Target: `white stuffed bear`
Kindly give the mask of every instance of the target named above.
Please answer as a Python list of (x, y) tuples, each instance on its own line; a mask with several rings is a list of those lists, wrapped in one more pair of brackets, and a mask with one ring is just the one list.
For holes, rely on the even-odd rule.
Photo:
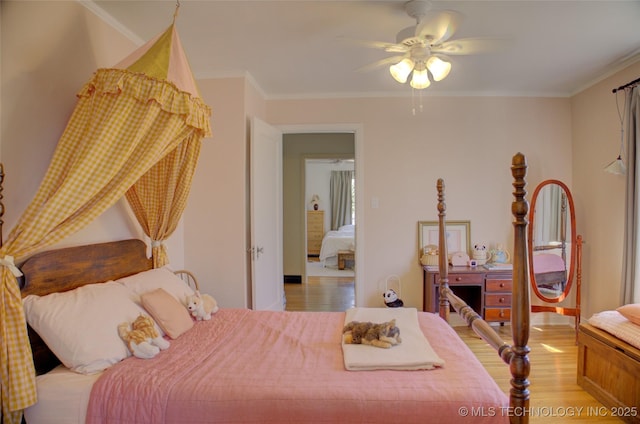
[(210, 320), (213, 313), (217, 312), (219, 308), (218, 308), (216, 300), (211, 296), (207, 294), (201, 294), (197, 290), (194, 296), (187, 296), (186, 300), (187, 308), (192, 316), (197, 320)]
[(126, 342), (129, 349), (134, 356), (143, 359), (149, 359), (154, 357), (162, 350), (167, 349), (170, 345), (169, 341), (159, 335), (155, 328), (155, 323), (150, 316), (140, 314), (132, 324), (125, 322), (121, 323), (118, 327), (118, 331), (121, 338)]

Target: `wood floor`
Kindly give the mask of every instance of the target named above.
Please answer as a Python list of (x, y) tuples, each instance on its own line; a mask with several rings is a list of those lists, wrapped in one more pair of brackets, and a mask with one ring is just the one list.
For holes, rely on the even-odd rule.
[(346, 278), (338, 277), (307, 277), (307, 284), (285, 284), (286, 306), (286, 310), (291, 311), (344, 311), (349, 308), (355, 306), (355, 285), (353, 277)]
[[(611, 416), (606, 408), (576, 384), (577, 357), (577, 347), (575, 343), (575, 332), (570, 326), (532, 326), (529, 339), (531, 371), (530, 376), (530, 422), (535, 423), (577, 422), (620, 423), (621, 421)], [(354, 305), (353, 279), (329, 277), (310, 277), (307, 284), (285, 284), (285, 291), (287, 298), (287, 311), (342, 311)], [(495, 351), (483, 341), (468, 327), (456, 326), (455, 330), (482, 363), (501, 389), (508, 393), (510, 386), (510, 375), (508, 367), (500, 360)], [(510, 326), (495, 327), (508, 344), (511, 339)]]

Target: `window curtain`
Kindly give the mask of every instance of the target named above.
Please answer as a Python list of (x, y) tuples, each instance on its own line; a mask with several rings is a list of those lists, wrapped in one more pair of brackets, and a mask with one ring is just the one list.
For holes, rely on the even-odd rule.
[(154, 268), (159, 268), (169, 263), (166, 247), (163, 243), (175, 230), (186, 206), (187, 200), (200, 151), (201, 139), (195, 136), (183, 142), (137, 181), (132, 188), (127, 191), (126, 197), (137, 219), (146, 235), (152, 240), (152, 256)]
[(626, 90), (625, 110), (624, 117), (627, 123), (625, 128), (626, 134), (625, 144), (627, 155), (626, 193), (625, 230), (623, 253), (622, 281), (621, 290), (621, 304), (640, 303), (640, 277), (637, 266), (640, 260), (639, 232), (640, 196), (640, 173), (638, 167), (640, 160), (638, 147), (640, 134), (640, 88), (637, 86), (630, 90)]
[[(0, 252), (1, 277), (0, 294), (0, 345), (2, 414), (4, 423), (20, 423), (23, 409), (36, 402), (35, 374), (17, 277), (21, 274), (14, 265), (36, 252), (59, 241), (84, 227), (122, 197), (153, 166), (175, 149), (185, 140), (195, 140), (210, 135), (209, 120), (212, 111), (198, 98), (178, 90), (172, 83), (119, 69), (100, 69), (78, 94), (78, 103), (59, 142), (46, 175), (34, 198), (8, 236)], [(142, 189), (134, 189), (140, 197), (155, 196), (154, 190), (141, 194)], [(163, 172), (159, 168), (138, 187), (146, 185), (145, 181)], [(156, 181), (152, 186), (156, 187), (162, 182)]]
[(332, 171), (330, 182), (330, 195), (332, 218), (331, 226), (332, 230), (336, 230), (342, 226), (347, 225), (352, 223), (351, 219), (352, 213), (352, 182), (354, 175), (354, 171)]
[(563, 241), (567, 237), (562, 235), (563, 224), (563, 213), (566, 214), (566, 205), (563, 209), (563, 204), (567, 204), (564, 195), (564, 190), (558, 185), (552, 184), (547, 186), (538, 193), (539, 209), (535, 211), (535, 216), (536, 222), (535, 224), (534, 245), (548, 245), (552, 242)]

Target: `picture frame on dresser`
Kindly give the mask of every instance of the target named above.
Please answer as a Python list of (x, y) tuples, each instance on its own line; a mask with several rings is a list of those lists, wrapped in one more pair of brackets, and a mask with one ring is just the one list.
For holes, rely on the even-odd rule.
[[(469, 255), (471, 251), (470, 226), (470, 221), (466, 220), (458, 221), (446, 221), (446, 227), (447, 241), (449, 254), (457, 252), (463, 252)], [(438, 221), (418, 221), (419, 248), (419, 257), (424, 253), (423, 248), (428, 245), (438, 245), (439, 230), (438, 227)]]

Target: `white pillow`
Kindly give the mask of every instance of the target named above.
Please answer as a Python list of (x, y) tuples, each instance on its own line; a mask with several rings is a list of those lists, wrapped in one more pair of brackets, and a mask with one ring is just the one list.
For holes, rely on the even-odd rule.
[(123, 322), (131, 322), (146, 311), (134, 302), (131, 292), (120, 284), (112, 281), (104, 283), (86, 285), (70, 291), (50, 294), (45, 296), (29, 295), (22, 299), (27, 321), (66, 367), (78, 373), (89, 374), (101, 371), (129, 356), (130, 352), (118, 333), (118, 325)]
[(145, 271), (126, 277), (116, 280), (116, 281), (124, 286), (139, 297), (145, 293), (159, 288), (163, 289), (184, 304), (186, 297), (196, 294), (181, 278), (173, 273), (167, 266), (159, 268)]

